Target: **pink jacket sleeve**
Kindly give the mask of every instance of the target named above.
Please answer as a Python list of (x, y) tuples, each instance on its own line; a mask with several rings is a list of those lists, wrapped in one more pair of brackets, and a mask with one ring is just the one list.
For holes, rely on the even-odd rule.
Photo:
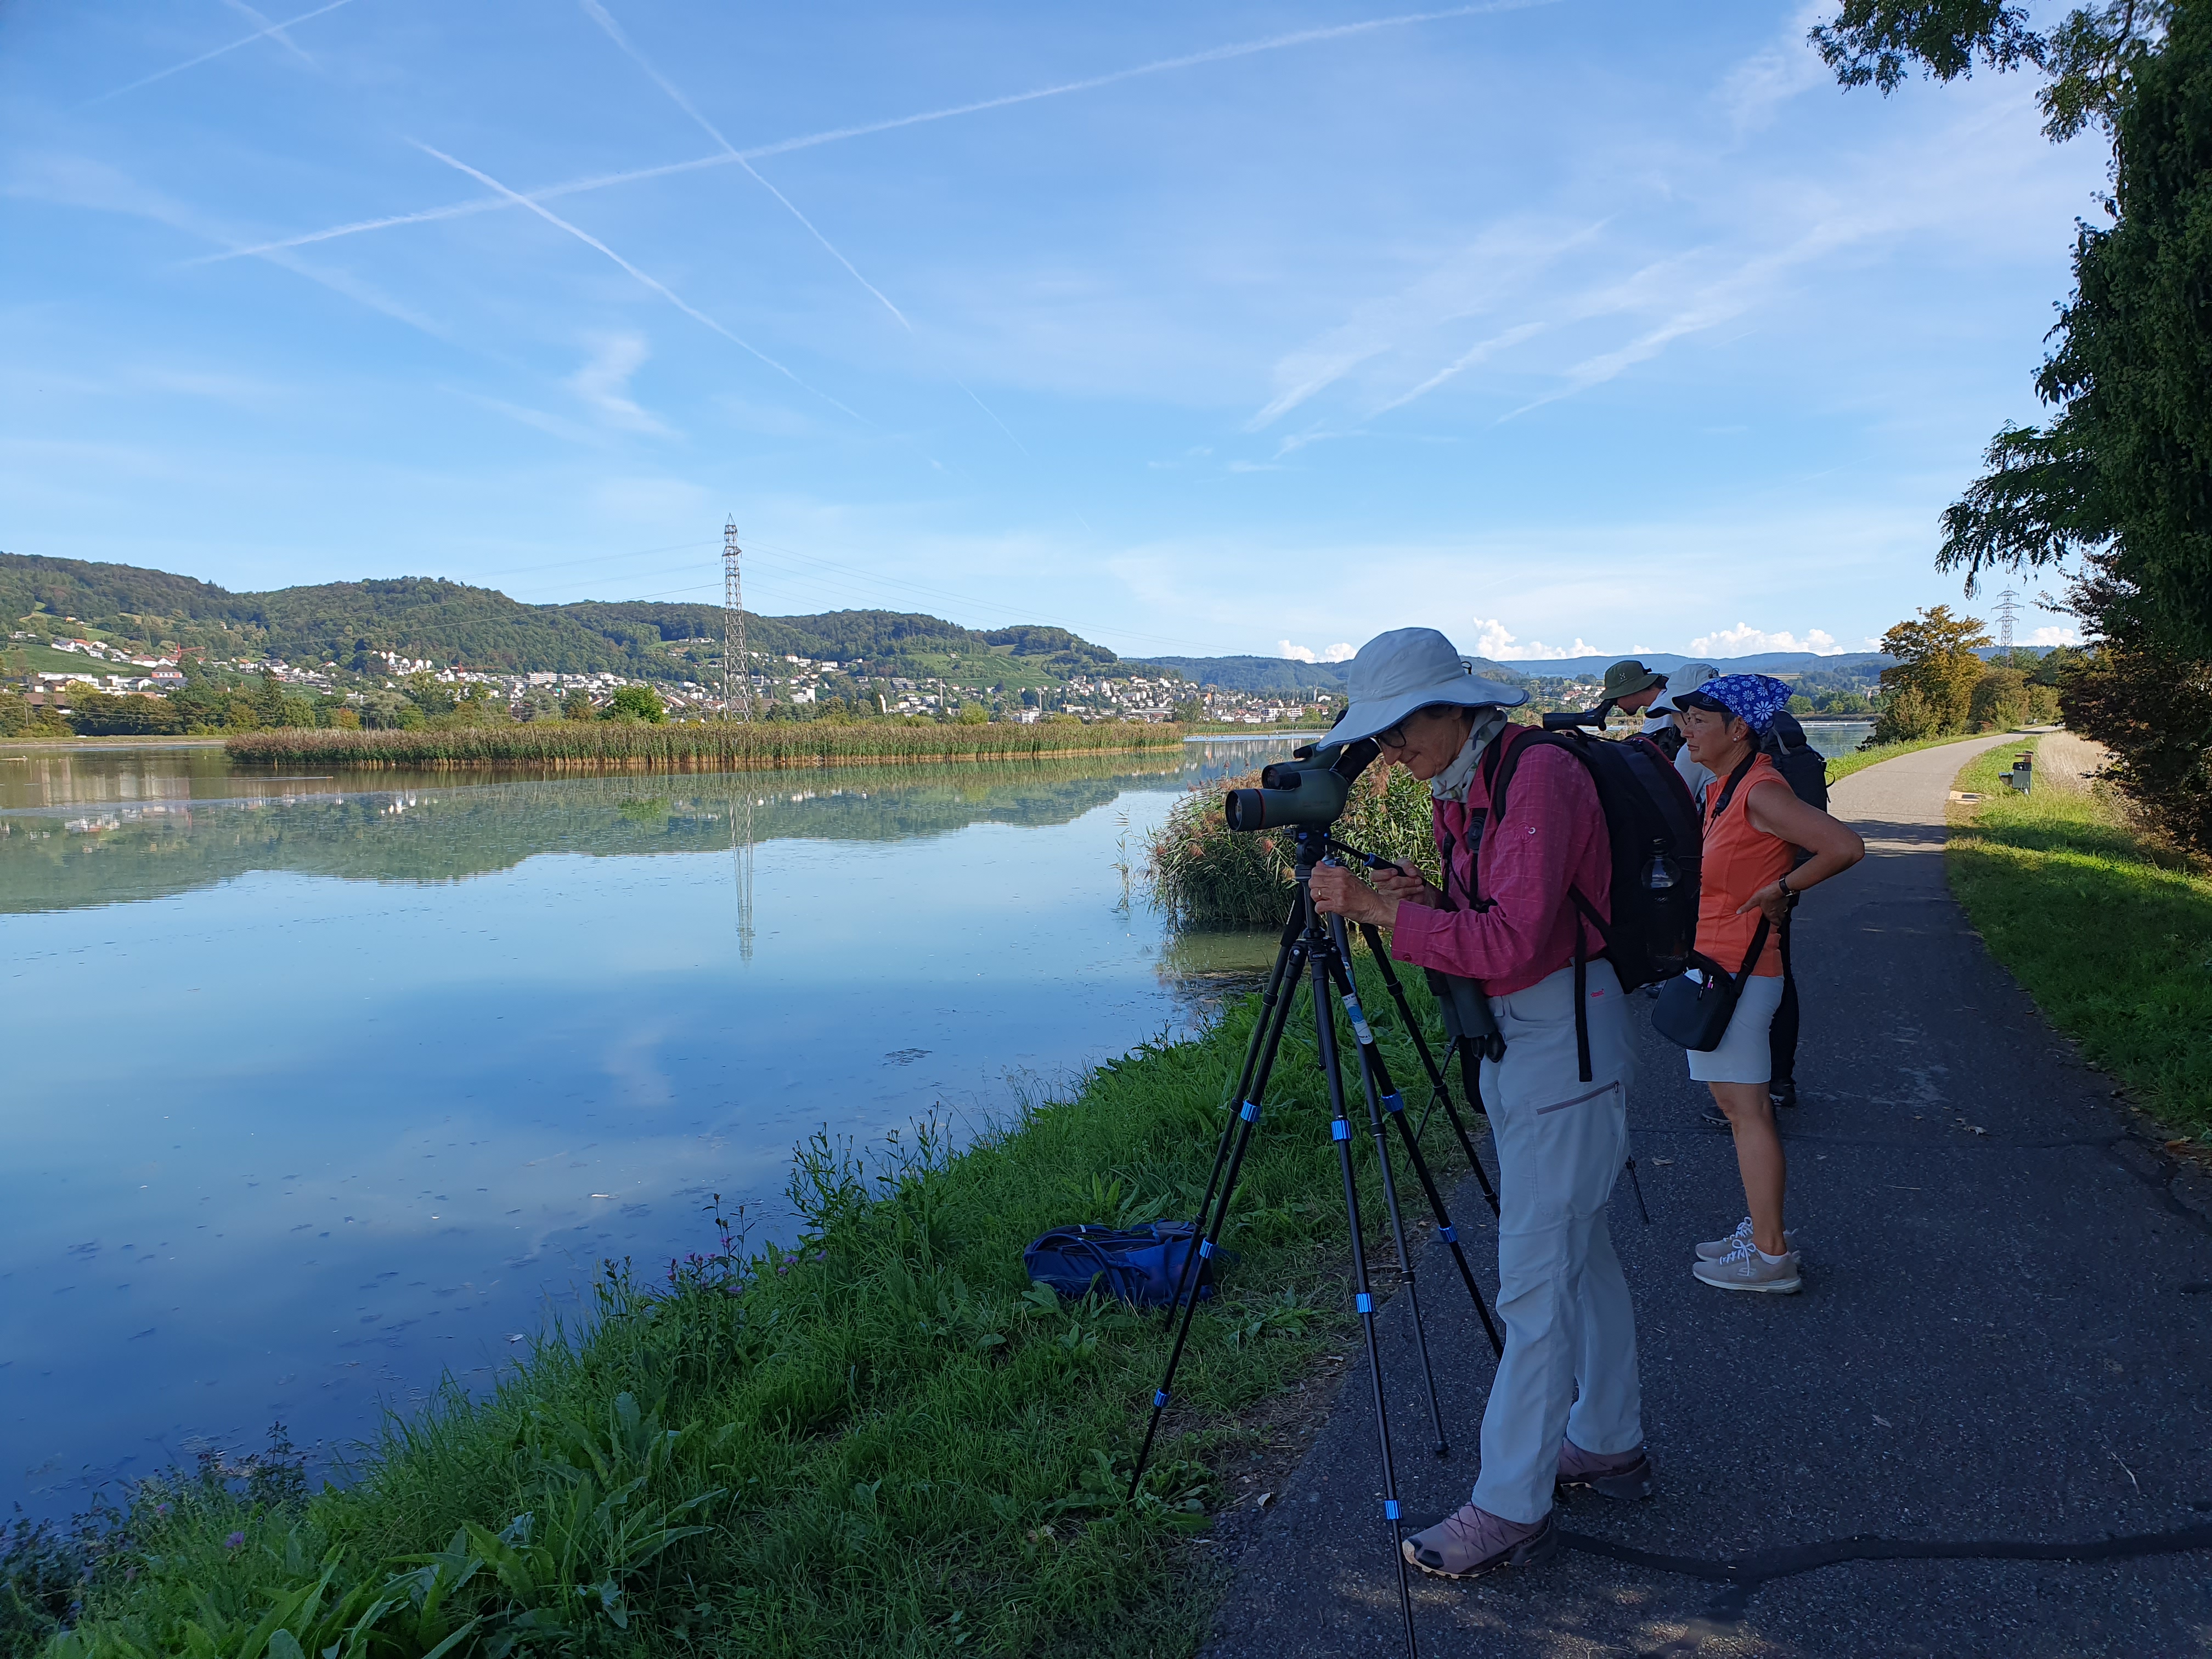
[[(1553, 748), (1538, 747), (1523, 755), (1508, 790), (1507, 815), (1486, 830), (1480, 866), (1482, 896), (1496, 901), (1487, 911), (1447, 911), (1408, 904), (1399, 907), (1391, 955), (1412, 963), (1486, 981), (1530, 984), (1571, 960), (1577, 919), (1567, 890), (1590, 860), (1594, 835), (1603, 822), (1595, 787), (1578, 762)], [(1603, 915), (1606, 894), (1593, 894), (1593, 901)]]

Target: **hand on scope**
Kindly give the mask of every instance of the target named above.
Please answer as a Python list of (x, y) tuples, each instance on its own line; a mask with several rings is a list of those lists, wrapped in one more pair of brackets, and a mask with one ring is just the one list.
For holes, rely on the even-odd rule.
[(1399, 901), (1376, 894), (1346, 867), (1325, 863), (1312, 870), (1310, 887), (1317, 911), (1343, 916), (1348, 922), (1387, 927), (1394, 926)]
[(1386, 899), (1436, 908), (1441, 905), (1442, 894), (1411, 866), (1402, 863), (1376, 868), (1371, 872), (1374, 888)]

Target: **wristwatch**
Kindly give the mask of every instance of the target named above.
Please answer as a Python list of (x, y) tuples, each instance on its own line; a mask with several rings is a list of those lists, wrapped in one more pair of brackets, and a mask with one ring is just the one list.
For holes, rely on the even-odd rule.
[(1786, 874), (1778, 878), (1778, 885), (1785, 897), (1787, 908), (1795, 909), (1802, 895), (1789, 887)]

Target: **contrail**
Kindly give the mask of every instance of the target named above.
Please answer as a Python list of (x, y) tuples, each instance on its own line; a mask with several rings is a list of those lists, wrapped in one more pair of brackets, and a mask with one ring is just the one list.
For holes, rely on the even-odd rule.
[(270, 24), (256, 32), (88, 100), (87, 107), (126, 94), (268, 37), (283, 36), (285, 30), (350, 3), (350, 0), (329, 0), (327, 3), (279, 23)]
[(316, 67), (313, 58), (291, 38), (283, 25), (271, 25), (270, 19), (244, 0), (225, 0), (225, 3), (256, 24), (270, 29), (273, 38), (304, 64), (311, 67)]
[[(1271, 37), (1161, 60), (1100, 76), (979, 101), (797, 137), (743, 150), (730, 150), (678, 162), (585, 178), (550, 185), (517, 199), (523, 205), (572, 194), (751, 161), (858, 137), (1073, 94), (1160, 73), (1395, 27), (1558, 3), (1559, 0), (1488, 0), (1442, 10), (1408, 14)], [(348, 223), (216, 256), (217, 259), (254, 254), (392, 227), (466, 216), (518, 204), (501, 197)]]
[(678, 88), (667, 80), (638, 50), (599, 0), (580, 0), (583, 9), (638, 67), (738, 165), (776, 199), (850, 275), (911, 333), (912, 324), (892, 301), (859, 272), (857, 269), (783, 193), (758, 173), (719, 129), (706, 118)]
[(411, 141), (417, 149), (473, 179), (595, 249), (688, 316), (734, 343), (805, 391), (823, 399), (863, 424), (872, 424), (849, 407), (802, 380), (793, 372), (687, 302), (666, 286), (630, 263), (599, 240), (477, 169), (419, 141)]

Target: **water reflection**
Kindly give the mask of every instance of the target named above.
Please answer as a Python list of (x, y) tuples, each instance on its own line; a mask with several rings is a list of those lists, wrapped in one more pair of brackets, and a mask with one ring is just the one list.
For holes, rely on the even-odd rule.
[(1200, 1017), (1240, 966), (1231, 945), (1174, 946), (1119, 870), (1183, 786), (1282, 751), (1237, 743), (1172, 755), (993, 767), (538, 779), (252, 777), (228, 773), (210, 751), (106, 752), (24, 771), (0, 815), (0, 939), (7, 966), (10, 1085), (0, 1104), (15, 1180), (0, 1219), (0, 1413), (15, 1462), (0, 1493), (50, 1514), (81, 1503), (87, 1484), (173, 1462), (201, 1435), (239, 1444), (280, 1416), (305, 1443), (342, 1442), (453, 1374), (481, 1386), (521, 1348), (514, 1342), (608, 1255), (651, 1264), (699, 1245), (707, 1193), (750, 1202), (773, 1234), (789, 1148), (824, 1122), (865, 1142), (931, 1112), (972, 1127), (1096, 1060)]

